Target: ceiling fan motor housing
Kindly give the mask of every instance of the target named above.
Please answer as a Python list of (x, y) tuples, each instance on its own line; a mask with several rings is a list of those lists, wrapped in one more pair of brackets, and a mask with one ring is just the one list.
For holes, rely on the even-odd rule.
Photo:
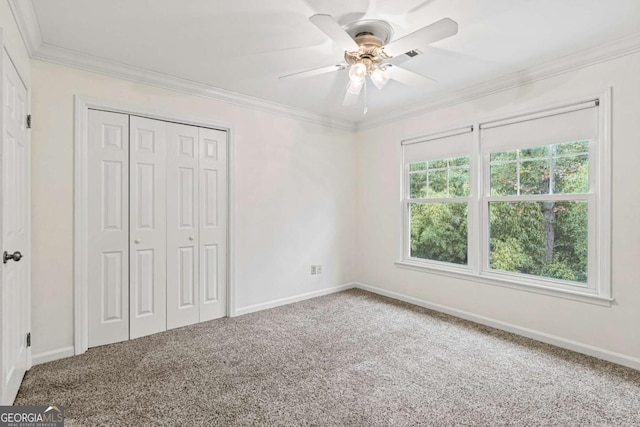
[(358, 51), (349, 52), (345, 52), (345, 61), (350, 65), (360, 62), (366, 65), (368, 69), (377, 64), (385, 60), (390, 58), (383, 50), (384, 43), (376, 36), (368, 32), (363, 32), (356, 35), (355, 40), (360, 48)]
[(366, 64), (368, 71), (374, 66), (390, 58), (384, 51), (383, 47), (391, 38), (393, 34), (392, 28), (387, 22), (378, 20), (361, 20), (348, 25), (344, 29), (356, 42), (360, 48), (358, 51), (345, 52), (345, 61), (350, 65), (360, 62)]

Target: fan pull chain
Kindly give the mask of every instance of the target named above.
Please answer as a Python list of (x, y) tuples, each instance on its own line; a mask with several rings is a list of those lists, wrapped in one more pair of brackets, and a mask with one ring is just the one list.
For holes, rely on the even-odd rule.
[(363, 115), (366, 115), (368, 110), (367, 101), (367, 80), (365, 76), (364, 83), (364, 106)]

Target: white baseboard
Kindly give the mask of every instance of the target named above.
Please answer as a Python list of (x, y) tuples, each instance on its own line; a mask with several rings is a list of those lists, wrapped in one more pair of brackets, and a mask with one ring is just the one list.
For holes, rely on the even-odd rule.
[(263, 303), (235, 309), (235, 316), (238, 316), (276, 307), (293, 303), (317, 297), (339, 292), (356, 287), (356, 283), (347, 283), (337, 286), (323, 289), (294, 296), (271, 301)]
[(470, 321), (502, 330), (552, 345), (632, 368), (640, 371), (640, 358), (638, 358), (556, 336), (485, 317), (464, 311), (433, 303), (413, 297), (362, 283), (355, 283), (353, 287), (363, 290), (447, 314)]
[(69, 357), (74, 356), (74, 347), (72, 346), (62, 348), (40, 353), (32, 355), (32, 364), (33, 366), (57, 360)]

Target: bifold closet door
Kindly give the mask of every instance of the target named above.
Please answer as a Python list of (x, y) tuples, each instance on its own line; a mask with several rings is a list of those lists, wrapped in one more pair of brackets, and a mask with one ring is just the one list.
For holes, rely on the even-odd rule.
[(88, 149), (89, 198), (88, 202), (89, 250), (88, 259), (89, 281), (89, 347), (127, 340), (202, 321), (226, 316), (227, 243), (227, 132), (172, 123), (123, 114), (89, 110)]
[(210, 320), (226, 316), (227, 250), (227, 206), (228, 202), (227, 187), (227, 132), (218, 130), (199, 128), (199, 186), (200, 194), (199, 198), (200, 218), (199, 230), (200, 266), (200, 321)]
[(199, 151), (199, 129), (192, 126), (168, 123), (167, 128), (167, 296), (167, 328), (170, 329), (195, 323), (199, 321), (199, 227), (198, 155)]
[(130, 339), (135, 338), (166, 330), (167, 321), (166, 300), (166, 268), (167, 264), (166, 249), (166, 136), (167, 126), (166, 122), (134, 116), (130, 116), (130, 171), (129, 175), (130, 207), (129, 257), (130, 261), (129, 289), (130, 299)]
[(167, 246), (168, 256), (167, 271), (168, 311), (167, 324), (169, 329), (226, 316), (226, 267), (227, 211), (226, 132), (170, 123), (168, 127), (167, 182)]
[(93, 347), (129, 339), (129, 248), (129, 119), (129, 115), (93, 110), (88, 111), (88, 151), (87, 155), (88, 197), (88, 243), (89, 249), (87, 258), (89, 286), (88, 293), (88, 346)]

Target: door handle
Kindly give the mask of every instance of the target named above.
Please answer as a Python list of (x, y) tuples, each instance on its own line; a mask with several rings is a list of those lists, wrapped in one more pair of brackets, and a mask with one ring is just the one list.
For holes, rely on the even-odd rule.
[(3, 257), (3, 263), (6, 264), (9, 260), (13, 260), (17, 262), (21, 260), (23, 256), (20, 251), (16, 251), (12, 254), (8, 254), (8, 252), (4, 250)]

